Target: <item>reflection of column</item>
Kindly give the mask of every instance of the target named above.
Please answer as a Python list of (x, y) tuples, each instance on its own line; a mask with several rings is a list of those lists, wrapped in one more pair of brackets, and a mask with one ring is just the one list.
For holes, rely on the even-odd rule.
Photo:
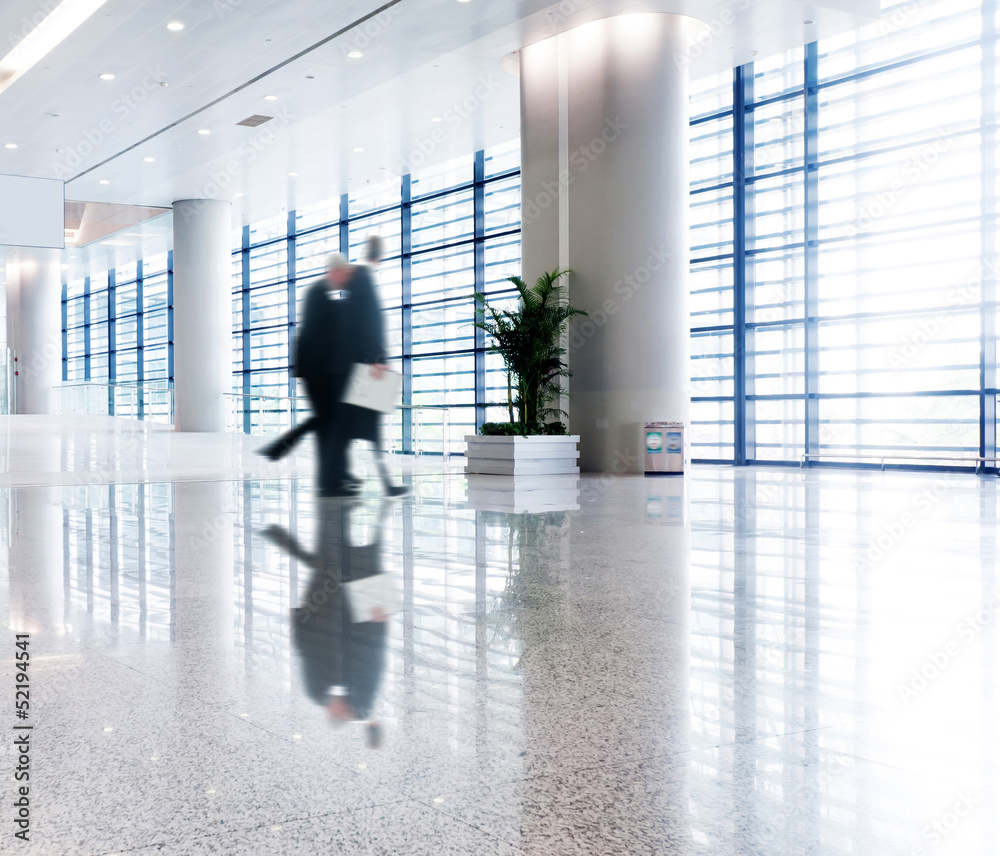
[(224, 431), (223, 394), (231, 391), (231, 303), (230, 274), (231, 256), (230, 203), (216, 200), (182, 200), (174, 203), (173, 229), (174, 369), (175, 429), (179, 431)]
[(529, 282), (557, 265), (572, 268), (571, 302), (592, 315), (576, 324), (570, 336), (572, 378), (571, 429), (581, 435), (580, 465), (585, 471), (640, 471), (640, 427), (647, 419), (686, 420), (689, 412), (688, 213), (688, 80), (686, 68), (670, 60), (688, 50), (690, 18), (664, 14), (633, 14), (597, 20), (520, 50), (523, 274)]
[(234, 582), (234, 533), (231, 519), (226, 513), (228, 484), (216, 482), (177, 482), (174, 487), (174, 586), (172, 604), (175, 648), (178, 662), (187, 665), (178, 670), (178, 678), (188, 688), (208, 694), (216, 693), (230, 672), (234, 648), (235, 587)]
[(757, 822), (759, 816), (757, 782), (758, 762), (757, 723), (758, 699), (756, 569), (758, 494), (756, 472), (750, 470), (737, 475), (734, 485), (734, 545), (733, 634), (734, 638), (733, 689), (733, 715), (734, 733), (733, 762), (733, 798), (736, 826), (742, 837), (740, 852), (757, 852), (757, 847), (767, 846)]
[(7, 342), (17, 355), (15, 386), (16, 412), (22, 414), (45, 414), (53, 412), (53, 387), (61, 380), (61, 319), (60, 315), (61, 271), (57, 254), (44, 253), (38, 261), (26, 261), (7, 265)]
[[(795, 759), (808, 772), (807, 778), (802, 845), (807, 852), (814, 848), (818, 852), (822, 847), (823, 795), (821, 780), (822, 768), (819, 748), (820, 666), (820, 544), (824, 543), (820, 526), (821, 503), (820, 498), (821, 487), (818, 480), (807, 478), (805, 482), (805, 551), (803, 595), (804, 600), (803, 707), (803, 755), (801, 760)], [(855, 825), (860, 826), (869, 821), (868, 806), (858, 804)]]
[[(1000, 580), (995, 559), (997, 552), (997, 529), (995, 523), (998, 511), (997, 494), (993, 483), (979, 479), (980, 513), (981, 608), (994, 616), (983, 628), (981, 644), (981, 682), (982, 704), (981, 723), (1000, 722), (1000, 708), (996, 686), (998, 641), (999, 634), (996, 613), (1000, 596)], [(980, 731), (983, 737), (980, 793), (996, 793), (1000, 781), (1000, 753), (995, 728), (985, 727)], [(996, 841), (1000, 835), (1000, 819), (993, 810), (988, 813), (983, 839)]]
[[(550, 854), (555, 831), (550, 824), (605, 825), (613, 829), (627, 817), (647, 818), (656, 823), (647, 840), (662, 844), (667, 829), (672, 853), (685, 854), (690, 825), (686, 764), (657, 766), (655, 782), (639, 772), (634, 783), (625, 778), (617, 805), (588, 816), (580, 806), (599, 803), (609, 795), (605, 762), (611, 774), (621, 761), (657, 758), (690, 748), (690, 538), (688, 527), (646, 526), (644, 499), (631, 506), (632, 539), (622, 532), (602, 543), (579, 544), (569, 531), (574, 520), (563, 514), (509, 516), (515, 531), (516, 557), (507, 593), (516, 616), (511, 622), (522, 643), (523, 722), (528, 756), (537, 767), (524, 783), (523, 847), (528, 854)], [(624, 540), (641, 540), (644, 559), (616, 563), (611, 552)], [(614, 573), (585, 573), (594, 566), (614, 568)], [(595, 746), (611, 748), (611, 756), (592, 755)]]
[(14, 519), (8, 555), (10, 590), (10, 621), (14, 632), (50, 632), (62, 627), (64, 620), (64, 601), (62, 563), (62, 506), (57, 488), (22, 488), (12, 491), (14, 506)]

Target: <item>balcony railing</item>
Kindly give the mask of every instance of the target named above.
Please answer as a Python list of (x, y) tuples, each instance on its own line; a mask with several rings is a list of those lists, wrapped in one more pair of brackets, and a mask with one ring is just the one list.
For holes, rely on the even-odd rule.
[[(170, 424), (174, 422), (174, 391), (168, 382), (118, 382), (106, 381), (69, 381), (56, 387), (56, 412), (65, 415), (100, 415)], [(308, 399), (303, 397), (277, 396), (255, 393), (227, 393), (223, 396), (225, 404), (225, 432), (260, 436), (275, 436), (291, 429), (311, 415)], [(423, 406), (399, 405), (386, 420), (387, 447), (390, 452), (440, 456), (445, 460), (452, 454), (449, 441), (449, 415), (447, 406)]]

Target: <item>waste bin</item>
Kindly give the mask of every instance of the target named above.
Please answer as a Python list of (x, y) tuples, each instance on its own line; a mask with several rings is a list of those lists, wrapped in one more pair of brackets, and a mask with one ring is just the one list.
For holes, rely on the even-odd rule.
[(663, 475), (682, 474), (684, 470), (684, 424), (680, 422), (656, 422), (644, 424), (645, 475)]

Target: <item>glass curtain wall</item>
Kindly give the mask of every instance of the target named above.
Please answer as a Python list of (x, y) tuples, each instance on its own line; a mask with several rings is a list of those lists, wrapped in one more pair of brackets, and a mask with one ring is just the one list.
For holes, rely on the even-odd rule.
[(996, 454), (996, 178), (997, 0), (955, 0), (917, 3), (885, 1), (879, 23), (696, 83), (692, 90), (693, 456), (721, 461), (878, 463), (886, 455), (895, 464), (967, 466)]
[[(853, 32), (771, 57), (691, 85), (692, 454), (696, 461), (873, 464), (968, 466), (997, 454), (997, 305), (996, 296), (998, 0), (884, 0), (882, 20)], [(505, 419), (506, 382), (500, 362), (474, 328), (474, 291), (484, 291), (500, 304), (513, 298), (507, 275), (520, 272), (520, 188), (517, 142), (245, 227), (235, 238), (233, 260), (233, 390), (257, 394), (296, 395), (289, 353), (304, 292), (334, 249), (356, 261), (366, 234), (379, 232), (388, 244), (377, 282), (387, 317), (391, 361), (404, 375), (404, 403), (450, 406), (452, 448), (480, 421)], [(64, 295), (64, 379), (170, 379), (170, 259), (67, 282)], [(396, 443), (408, 441), (405, 419)]]
[[(404, 404), (449, 408), (450, 441), (452, 450), (484, 420), (505, 418), (506, 380), (499, 357), (486, 353), (487, 342), (472, 326), (477, 314), (473, 295), (479, 291), (502, 303), (511, 301), (514, 290), (507, 277), (520, 273), (520, 186), (518, 141), (410, 175), (394, 176), (364, 190), (245, 226), (234, 237), (232, 264), (233, 391), (250, 395), (286, 397), (301, 394), (290, 371), (295, 331), (305, 294), (312, 281), (323, 275), (327, 255), (338, 250), (357, 262), (368, 234), (379, 234), (385, 241), (384, 257), (375, 274), (385, 316), (390, 364), (404, 375)], [(63, 379), (129, 382), (172, 381), (172, 257), (165, 254), (63, 285)], [(410, 420), (405, 417), (397, 427), (396, 445), (410, 450)], [(258, 408), (246, 406), (243, 430), (257, 431)]]

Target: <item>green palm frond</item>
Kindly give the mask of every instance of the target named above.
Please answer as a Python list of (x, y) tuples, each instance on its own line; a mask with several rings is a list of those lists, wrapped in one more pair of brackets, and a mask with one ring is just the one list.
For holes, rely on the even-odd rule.
[(570, 319), (588, 314), (570, 305), (560, 280), (570, 274), (569, 269), (556, 269), (542, 274), (530, 288), (521, 277), (512, 276), (507, 279), (517, 289), (518, 303), (516, 310), (499, 309), (491, 305), (482, 293), (475, 294), (477, 317), (473, 324), (489, 336), (491, 349), (502, 356), (508, 377), (508, 408), (513, 423), (515, 405), (518, 412), (518, 421), (526, 431), (563, 412), (551, 405), (559, 399), (561, 378), (571, 376), (564, 361), (565, 351), (559, 341)]

